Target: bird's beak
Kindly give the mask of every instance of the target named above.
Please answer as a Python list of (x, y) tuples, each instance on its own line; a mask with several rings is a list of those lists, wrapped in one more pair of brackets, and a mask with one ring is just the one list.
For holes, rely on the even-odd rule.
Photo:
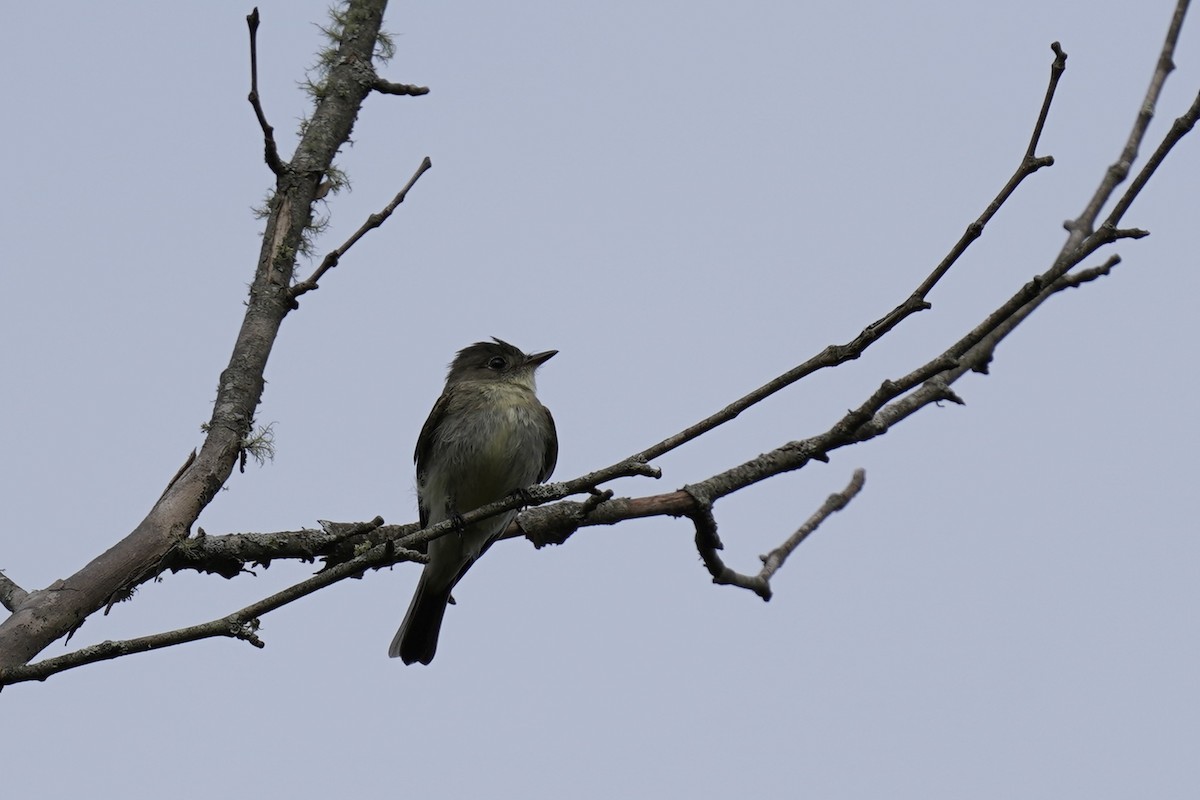
[(558, 350), (552, 350), (538, 353), (527, 356), (526, 364), (536, 367), (541, 365), (552, 357), (557, 354)]

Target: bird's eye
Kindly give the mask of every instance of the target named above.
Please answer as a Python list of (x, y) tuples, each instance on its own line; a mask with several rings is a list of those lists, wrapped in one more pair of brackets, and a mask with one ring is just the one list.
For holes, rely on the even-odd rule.
[(507, 365), (507, 361), (503, 357), (495, 356), (490, 359), (487, 363), (488, 368), (494, 370), (503, 370)]

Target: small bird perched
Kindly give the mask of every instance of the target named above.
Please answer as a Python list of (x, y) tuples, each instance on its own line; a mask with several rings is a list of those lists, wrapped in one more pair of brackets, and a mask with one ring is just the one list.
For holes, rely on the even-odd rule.
[[(546, 480), (555, 468), (558, 448), (556, 430), (551, 413), (536, 398), (534, 374), (537, 368), (558, 352), (553, 350), (530, 355), (495, 337), (492, 342), (478, 342), (459, 351), (450, 366), (444, 389), (421, 430), (414, 453), (421, 527), (432, 526)], [(478, 557), (500, 536), (517, 514), (515, 510), (476, 523), (428, 542), (428, 559), (407, 612), (389, 648), (389, 657), (400, 657), (407, 664), (429, 664), (435, 655), (441, 624), (454, 587)]]

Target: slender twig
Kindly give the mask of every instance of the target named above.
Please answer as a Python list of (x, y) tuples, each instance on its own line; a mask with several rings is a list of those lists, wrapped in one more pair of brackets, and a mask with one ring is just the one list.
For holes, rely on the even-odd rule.
[(865, 481), (865, 470), (859, 468), (854, 471), (850, 482), (842, 492), (830, 494), (821, 507), (783, 543), (762, 557), (763, 565), (760, 575), (763, 579), (769, 581), (795, 549), (830, 516), (846, 507), (849, 503), (863, 488)]
[(399, 83), (390, 82), (381, 78), (377, 78), (371, 85), (374, 90), (383, 94), (409, 96), (419, 96), (428, 94), (430, 90), (428, 87)]
[(1051, 268), (1036, 277), (947, 352), (956, 355), (958, 362), (930, 380), (925, 387), (883, 409), (872, 423), (885, 429), (941, 396), (947, 387), (969, 370), (986, 372), (996, 346), (1049, 297), (1068, 288), (1076, 288), (1109, 272), (1120, 260), (1114, 256), (1101, 265), (1068, 277), (1068, 272), (1103, 245), (1125, 238), (1137, 239), (1148, 235), (1147, 231), (1135, 228), (1119, 229), (1116, 225), (1171, 150), (1193, 128), (1200, 113), (1200, 95), (1187, 112), (1175, 121), (1152, 156), (1099, 230), (1091, 231), (1098, 209), (1105, 204), (1127, 173), (1139, 149), (1167, 76), (1173, 69), (1173, 54), (1189, 0), (1179, 0), (1145, 97), (1130, 135), (1117, 162), (1108, 168), (1100, 186), (1079, 217), (1065, 224), (1070, 234)]
[[(1167, 76), (1174, 68), (1173, 56), (1190, 0), (1178, 0), (1177, 4), (1148, 88), (1130, 133), (1119, 157), (1107, 170), (1099, 186), (1079, 216), (1064, 226), (1076, 236), (1088, 236), (1094, 229), (1095, 222), (1102, 208), (1109, 200), (1118, 185), (1123, 182), (1136, 158), (1153, 116)], [(1069, 237), (1069, 243), (1075, 237)]]
[(1026, 160), (1035, 158), (1037, 149), (1058, 83), (1066, 67), (1067, 55), (1059, 42), (1055, 41), (1050, 46), (1056, 57), (1051, 66), (1051, 74), (1046, 94), (1025, 155)]
[(313, 273), (308, 278), (293, 285), (289, 290), (290, 296), (294, 299), (308, 292), (319, 288), (318, 282), (328, 271), (336, 266), (347, 251), (372, 229), (380, 227), (406, 198), (407, 194), (424, 173), (432, 167), (431, 159), (427, 156), (422, 161), (416, 171), (404, 186), (380, 212), (371, 214), (365, 222), (341, 245), (326, 255)]
[(1121, 256), (1114, 254), (1101, 264), (1097, 266), (1081, 270), (1079, 272), (1066, 275), (1059, 279), (1056, 291), (1067, 288), (1075, 288), (1109, 274), (1113, 268), (1121, 262)]
[(274, 129), (267, 121), (259, 96), (257, 77), (257, 32), (260, 21), (259, 11), (256, 6), (246, 18), (249, 31), (250, 45), (251, 88), (248, 97), (264, 135), (264, 157), (268, 166), (276, 176), (284, 175), (286, 167), (280, 158), (274, 136)]
[(103, 642), (85, 647), (70, 653), (28, 664), (0, 670), (0, 686), (35, 680), (41, 681), (59, 672), (97, 662), (219, 636), (241, 639), (260, 649), (266, 645), (257, 637), (258, 619), (239, 619), (236, 614), (202, 624), (127, 640)]
[(882, 435), (894, 425), (921, 408), (940, 401), (963, 402), (949, 387), (969, 370), (984, 372), (996, 345), (1049, 296), (1068, 287), (1058, 282), (1067, 268), (1061, 259), (1044, 273), (1029, 281), (996, 310), (944, 352), (901, 378), (885, 381), (858, 407), (849, 411), (824, 433), (798, 442), (791, 442), (698, 483), (685, 487), (700, 503), (711, 502), (761, 480), (764, 474), (776, 474), (801, 468), (813, 460), (827, 460), (831, 451)]
[(656, 458), (737, 417), (740, 413), (786, 387), (821, 369), (833, 367), (857, 358), (869, 347), (911, 315), (930, 308), (926, 297), (976, 239), (980, 237), (985, 227), (1025, 179), (1040, 169), (1053, 164), (1052, 156), (1038, 157), (1033, 155), (1050, 109), (1060, 77), (1065, 67), (1066, 55), (1055, 42), (1052, 46), (1056, 56), (1052, 66), (1049, 83), (1028, 148), (1010, 179), (979, 216), (974, 220), (942, 260), (904, 302), (865, 328), (852, 340), (842, 345), (832, 345), (808, 360), (735, 401), (716, 413), (638, 453), (632, 458), (647, 461)]
[(10, 579), (0, 570), (0, 605), (3, 605), (8, 611), (12, 612), (16, 610), (27, 597), (28, 593)]
[(831, 515), (844, 508), (862, 490), (865, 480), (865, 471), (860, 468), (855, 471), (849, 484), (843, 491), (831, 494), (817, 511), (782, 543), (767, 554), (759, 557), (763, 565), (756, 575), (741, 574), (725, 565), (718, 552), (722, 547), (717, 531), (717, 525), (709, 500), (697, 498), (697, 509), (690, 516), (696, 528), (695, 542), (698, 551), (715, 584), (734, 586), (752, 591), (765, 601), (769, 601), (772, 596), (770, 580), (799, 545)]
[(1171, 128), (1113, 208), (1102, 226), (1115, 228), (1141, 191), (1177, 143), (1195, 126), (1200, 115), (1200, 95), (1199, 93), (1187, 111), (1173, 122)]

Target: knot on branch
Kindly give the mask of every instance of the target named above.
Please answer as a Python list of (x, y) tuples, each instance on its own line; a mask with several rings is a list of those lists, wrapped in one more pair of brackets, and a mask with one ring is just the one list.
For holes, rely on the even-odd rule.
[(517, 525), (535, 548), (540, 549), (548, 545), (560, 545), (573, 535), (594, 510), (613, 497), (613, 490), (600, 490), (592, 488), (588, 499), (582, 502), (566, 501), (522, 513), (517, 518)]

